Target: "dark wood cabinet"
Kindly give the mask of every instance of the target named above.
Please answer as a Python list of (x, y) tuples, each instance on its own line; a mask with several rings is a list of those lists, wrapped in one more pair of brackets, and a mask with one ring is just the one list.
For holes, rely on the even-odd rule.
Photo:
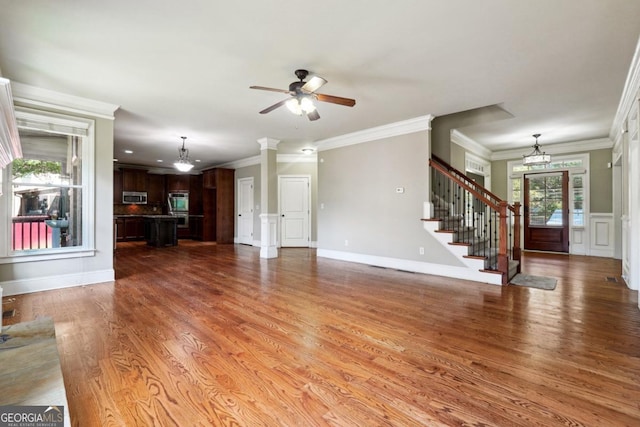
[(132, 169), (125, 168), (121, 169), (122, 179), (122, 187), (123, 191), (138, 191), (142, 192), (147, 191), (147, 171), (140, 169)]
[(189, 185), (189, 215), (202, 215), (203, 211), (202, 198), (202, 175), (191, 175)]
[[(228, 169), (216, 168), (204, 172), (203, 179), (203, 184), (204, 188), (202, 193), (203, 213), (202, 233), (204, 241), (215, 241), (218, 243), (233, 243), (234, 231), (234, 169)], [(216, 185), (211, 187), (212, 182)]]
[(125, 227), (125, 223), (124, 219), (120, 218), (119, 218), (115, 220), (116, 228), (116, 240), (119, 242), (124, 241), (126, 240)]
[(165, 190), (165, 176), (157, 174), (148, 174), (147, 179), (147, 195), (149, 204), (162, 204), (166, 203)]
[(203, 217), (201, 216), (190, 216), (189, 221), (190, 230), (191, 238), (195, 240), (203, 240), (203, 235), (202, 231)]
[(122, 194), (123, 188), (122, 177), (122, 173), (116, 170), (113, 174), (113, 204), (122, 204)]
[(204, 171), (202, 177), (203, 175), (203, 188), (208, 189), (215, 189), (216, 187), (216, 172), (214, 172), (218, 169), (210, 169)]
[(145, 236), (148, 245), (158, 247), (171, 246), (175, 246), (178, 244), (177, 237), (177, 221), (174, 217), (160, 216), (152, 216), (144, 218), (145, 230)]
[(136, 241), (145, 239), (144, 217), (128, 217), (122, 219), (124, 224), (123, 225), (124, 232), (123, 241)]
[(182, 175), (172, 174), (170, 175), (166, 175), (166, 189), (167, 193), (172, 192), (179, 192), (190, 191), (190, 186), (189, 188), (190, 180), (190, 175)]

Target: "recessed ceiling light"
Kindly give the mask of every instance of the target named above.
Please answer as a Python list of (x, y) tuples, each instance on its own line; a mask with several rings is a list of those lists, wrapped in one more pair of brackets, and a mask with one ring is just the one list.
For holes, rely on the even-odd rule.
[(127, 154), (131, 154), (134, 152), (131, 150), (125, 150), (123, 151)]
[(305, 154), (309, 155), (315, 152), (316, 151), (312, 148), (303, 148), (301, 151)]
[(119, 160), (116, 158), (114, 158), (113, 161), (116, 162)]
[(157, 160), (158, 163), (162, 163), (164, 161), (160, 159)]
[(195, 162), (201, 162), (201, 160), (200, 159), (196, 159)]

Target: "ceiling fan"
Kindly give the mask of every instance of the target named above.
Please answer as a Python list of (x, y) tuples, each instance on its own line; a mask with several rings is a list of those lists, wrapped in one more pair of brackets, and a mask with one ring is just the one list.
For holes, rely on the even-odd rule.
[(305, 114), (312, 121), (319, 119), (320, 116), (313, 102), (314, 99), (319, 101), (337, 104), (352, 107), (357, 102), (353, 99), (317, 93), (315, 92), (328, 82), (319, 76), (313, 76), (306, 82), (304, 81), (310, 73), (306, 70), (302, 69), (298, 69), (294, 73), (299, 80), (290, 84), (288, 90), (271, 88), (260, 86), (250, 86), (251, 89), (256, 89), (284, 93), (291, 95), (291, 97), (283, 100), (259, 112), (261, 114), (266, 114), (285, 104), (294, 114), (301, 115)]

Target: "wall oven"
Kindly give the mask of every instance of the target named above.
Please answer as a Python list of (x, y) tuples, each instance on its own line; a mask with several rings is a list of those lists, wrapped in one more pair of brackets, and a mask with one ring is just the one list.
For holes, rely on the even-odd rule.
[(172, 192), (168, 194), (169, 212), (187, 212), (188, 214), (189, 208), (189, 192)]
[(173, 212), (171, 215), (177, 218), (177, 228), (188, 228), (189, 226), (189, 214), (187, 213), (183, 213)]
[(177, 224), (178, 228), (189, 228), (189, 192), (172, 192), (168, 194), (168, 199), (169, 213), (178, 219)]

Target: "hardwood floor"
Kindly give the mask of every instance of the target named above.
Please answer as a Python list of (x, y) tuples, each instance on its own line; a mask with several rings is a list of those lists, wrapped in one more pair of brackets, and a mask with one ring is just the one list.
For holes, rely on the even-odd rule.
[(557, 277), (559, 283), (553, 292), (513, 286), (500, 287), (317, 258), (313, 249), (284, 249), (278, 259), (262, 260), (256, 247), (180, 241), (179, 247), (156, 249), (137, 243), (119, 245), (115, 263), (117, 282), (16, 296), (16, 316), (4, 323), (27, 321), (43, 315), (53, 316), (73, 426), (380, 426), (458, 426), (623, 426), (640, 425), (640, 314), (636, 295), (620, 281), (620, 261), (588, 257), (524, 253), (524, 273)]

